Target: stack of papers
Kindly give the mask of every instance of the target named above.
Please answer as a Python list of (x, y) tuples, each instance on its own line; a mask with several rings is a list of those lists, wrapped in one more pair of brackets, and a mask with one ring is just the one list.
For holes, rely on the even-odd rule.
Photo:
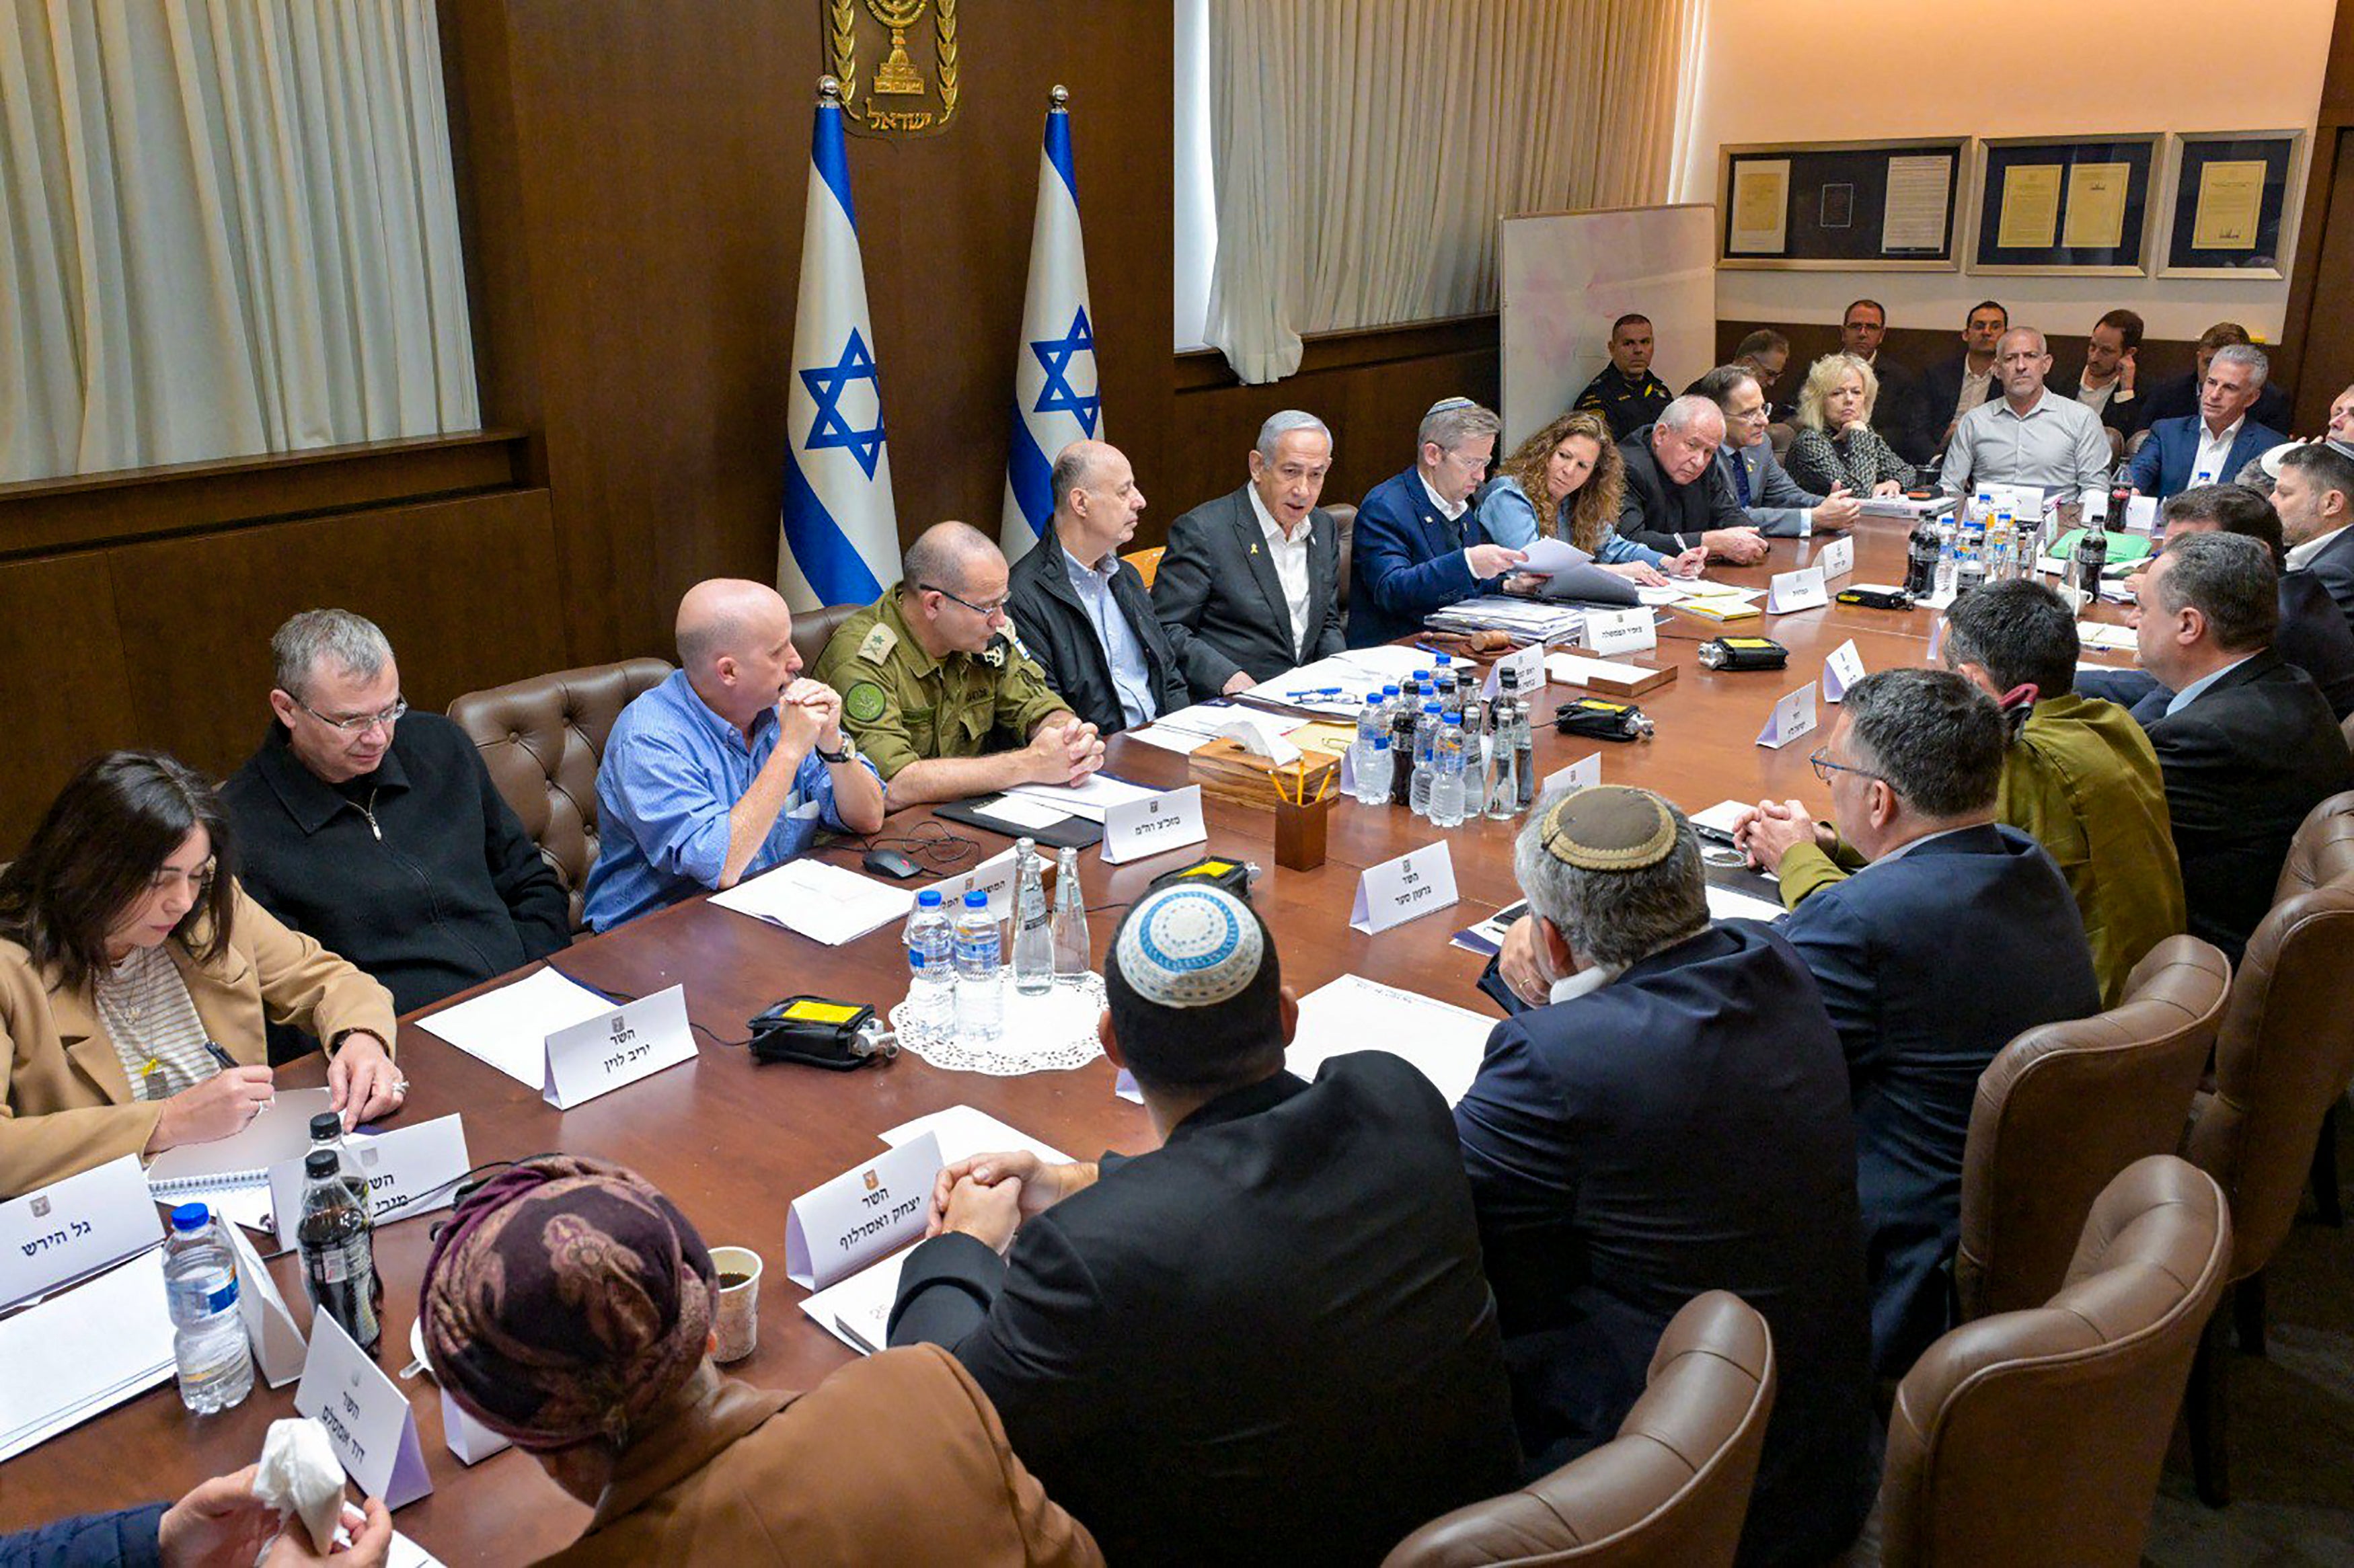
[(1234, 715), (1235, 704), (1222, 699), (1192, 705), (1161, 716), (1150, 725), (1124, 731), (1128, 737), (1160, 748), (1183, 754), (1192, 752), (1216, 736), (1220, 726)]
[(1584, 628), (1585, 609), (1553, 602), (1496, 595), (1472, 598), (1430, 614), (1425, 623), (1437, 630), (1462, 632), (1488, 630), (1502, 630), (1521, 641), (1563, 642), (1575, 639)]
[(495, 989), (417, 1021), (420, 1027), (538, 1092), (546, 1080), (546, 1035), (611, 1012), (614, 1004), (610, 999), (574, 981), (549, 965), (519, 980)]
[(2081, 646), (2087, 650), (2126, 652), (2134, 652), (2137, 648), (2137, 633), (2133, 628), (2121, 625), (2078, 621), (2077, 630)]
[(164, 1290), (161, 1245), (0, 1322), (0, 1365), (10, 1370), (0, 1381), (0, 1462), (175, 1376), (174, 1332)]
[(1452, 1107), (1468, 1092), (1483, 1057), (1486, 1042), (1497, 1021), (1490, 1016), (1354, 975), (1346, 975), (1299, 999), (1298, 1033), (1286, 1055), (1288, 1070), (1311, 1080), (1328, 1058), (1370, 1048), (1387, 1050), (1423, 1072)]
[[(1374, 669), (1338, 655), (1303, 666), (1256, 685), (1246, 695), (1254, 699), (1338, 717), (1352, 717), (1363, 709), (1369, 696), (1377, 695), (1384, 680)], [(1422, 662), (1409, 668), (1429, 667), (1432, 656), (1401, 649)], [(1390, 682), (1402, 678), (1389, 675)]]
[[(1076, 817), (1098, 823), (1103, 822), (1108, 808), (1150, 798), (1159, 791), (1098, 772), (1076, 785), (1022, 784), (1006, 790), (1007, 798), (1023, 800), (1048, 807), (1065, 817)], [(991, 808), (991, 814), (1004, 817), (1003, 802)]]
[(1718, 885), (1711, 882), (1706, 888), (1706, 898), (1712, 918), (1717, 920), (1739, 918), (1767, 922), (1780, 918), (1785, 912), (1779, 904)]
[(830, 946), (839, 946), (906, 916), (914, 903), (910, 890), (887, 885), (823, 862), (799, 857), (711, 897), (712, 904), (795, 932)]
[(1451, 939), (1451, 945), (1488, 957), (1498, 956), (1506, 930), (1529, 910), (1527, 901), (1523, 899), (1515, 902), (1486, 919), (1456, 933)]

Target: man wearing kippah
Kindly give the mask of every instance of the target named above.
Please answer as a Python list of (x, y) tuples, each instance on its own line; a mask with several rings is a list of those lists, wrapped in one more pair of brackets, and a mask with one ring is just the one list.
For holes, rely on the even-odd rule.
[(1608, 1439), (1644, 1389), (1646, 1368), (1670, 1318), (1694, 1295), (1731, 1289), (1767, 1319), (1780, 1380), (1741, 1546), (1742, 1563), (1819, 1563), (1848, 1548), (1872, 1502), (1874, 1472), (1867, 1315), (1848, 1084), (1838, 1040), (1807, 966), (1779, 934), (1751, 921), (1710, 922), (1697, 836), (1681, 813), (1651, 791), (1607, 785), (1548, 796), (1519, 833), (1514, 863), (1552, 982), (1549, 1001), (1499, 1023), (1456, 1119), (1503, 1329), (1520, 1436), (1535, 1469), (1553, 1467)]
[(1172, 887), (1147, 894), (1125, 918), (1107, 957), (1103, 1048), (1135, 1075), (1161, 1147), (1133, 1158), (1051, 1166), (1024, 1152), (985, 1155), (949, 1166), (934, 1192), (933, 1234), (906, 1258), (889, 1340), (948, 1345), (992, 1400), (1021, 1457), (1119, 1564), (1371, 1563), (1428, 1519), (1511, 1488), (1520, 1478), (1495, 1305), (1481, 1270), (1474, 1215), (1445, 1102), (1418, 1071), (1374, 1050), (1332, 1058), (1310, 1085), (1284, 1070), (1298, 1009), (1281, 981), (1272, 938), (1247, 904), (1216, 888)]
[(1427, 409), (1418, 428), (1416, 463), (1365, 494), (1352, 531), (1347, 644), (1365, 648), (1420, 631), (1427, 614), (1469, 598), (1529, 582), (1507, 577), (1525, 553), (1488, 540), (1471, 503), (1486, 476), (1501, 425), (1498, 416), (1464, 397), (1443, 398)]

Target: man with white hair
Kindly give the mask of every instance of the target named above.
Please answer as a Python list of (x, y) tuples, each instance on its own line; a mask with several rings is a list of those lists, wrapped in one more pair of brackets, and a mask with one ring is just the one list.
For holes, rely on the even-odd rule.
[(1333, 436), (1322, 420), (1302, 410), (1283, 410), (1267, 418), (1248, 457), (1248, 482), (1234, 492), (1196, 507), (1173, 522), (1150, 591), (1162, 627), (1188, 636), (1182, 660), (1193, 696), (1197, 700), (1235, 694), (1298, 666), (1340, 652), (1345, 646), (1345, 613), (1339, 591), (1339, 531), (1335, 520), (1317, 504), (1334, 454)]
[(1352, 648), (1375, 645), (1420, 631), (1428, 613), (1479, 593), (1498, 591), (1524, 552), (1488, 541), (1470, 503), (1486, 476), (1501, 423), (1494, 412), (1458, 396), (1434, 403), (1420, 421), (1415, 465), (1373, 488), (1362, 502), (1353, 534), (1347, 643)]
[(2157, 421), (2126, 469), (2127, 480), (2137, 493), (2166, 499), (2192, 487), (2232, 482), (2245, 465), (2289, 438), (2253, 418), (2250, 412), (2265, 387), (2269, 363), (2262, 351), (2249, 344), (2229, 344), (2220, 348), (2210, 357), (2196, 415)]
[(1724, 416), (1712, 397), (1690, 394), (1669, 402), (1656, 423), (1638, 430), (1618, 443), (1626, 473), (1618, 531), (1621, 535), (1670, 556), (1703, 546), (1712, 558), (1745, 565), (1762, 559), (1768, 549), (1761, 531), (1753, 524), (1715, 463), (1719, 449), (1727, 440)]
[(397, 1012), (420, 1007), (564, 948), (570, 938), (567, 891), (494, 786), (472, 738), (443, 715), (408, 708), (390, 644), (376, 624), (346, 609), (318, 609), (293, 615), (273, 636), (272, 725), (260, 747), (220, 789), (239, 842), (239, 884), (275, 917), (356, 965), (392, 991)]
[(1995, 373), (2002, 395), (1967, 411), (1956, 422), (1942, 464), (1941, 480), (1948, 493), (1966, 496), (1974, 485), (1995, 483), (2034, 487), (2073, 500), (2084, 490), (2106, 488), (2112, 451), (2098, 416), (2078, 400), (2052, 395), (2046, 384), (2053, 362), (2044, 334), (2031, 327), (2015, 327), (2003, 334), (1997, 345)]
[(587, 917), (601, 932), (704, 889), (724, 889), (801, 854), (822, 829), (864, 834), (879, 830), (885, 811), (881, 779), (841, 732), (842, 699), (829, 685), (801, 676), (801, 661), (790, 640), (791, 612), (769, 585), (740, 579), (708, 579), (687, 590), (674, 621), (680, 668), (625, 707), (608, 741), (597, 779), (601, 850), (587, 884)]

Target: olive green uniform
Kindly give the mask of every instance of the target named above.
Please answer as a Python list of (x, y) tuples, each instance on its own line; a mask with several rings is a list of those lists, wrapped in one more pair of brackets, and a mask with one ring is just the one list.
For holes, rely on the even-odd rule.
[[(968, 758), (1025, 744), (1039, 721), (1069, 705), (1050, 688), (1040, 667), (1028, 656), (1009, 627), (982, 655), (954, 651), (937, 662), (924, 651), (904, 620), (898, 591), (894, 588), (837, 628), (817, 662), (812, 675), (842, 694), (843, 718), (863, 752), (886, 782), (911, 761)], [(992, 733), (1000, 729), (1012, 738), (992, 747)]]

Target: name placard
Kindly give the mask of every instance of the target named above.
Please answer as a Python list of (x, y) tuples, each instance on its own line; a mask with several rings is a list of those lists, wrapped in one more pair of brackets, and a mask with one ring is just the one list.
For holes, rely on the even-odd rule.
[(811, 1290), (822, 1289), (924, 1233), (932, 1182), (943, 1165), (936, 1132), (928, 1132), (841, 1175), (795, 1199), (788, 1213), (787, 1275), (793, 1281)]
[(1778, 749), (1817, 728), (1816, 686), (1809, 683), (1777, 700), (1756, 740), (1755, 745)]
[(1490, 701), (1500, 693), (1503, 673), (1508, 669), (1513, 670), (1517, 694), (1525, 697), (1546, 685), (1545, 648), (1541, 641), (1499, 658), (1490, 665), (1482, 694)]
[[(368, 1185), (372, 1220), (377, 1226), (451, 1205), (455, 1185), (471, 1169), (460, 1116), (453, 1114), (414, 1126), (398, 1128), (372, 1137), (348, 1139), (347, 1147), (358, 1169), (345, 1171)], [(270, 1170), (272, 1223), (280, 1248), (293, 1248), (304, 1181), (302, 1158), (275, 1163)]]
[(1827, 662), (1821, 683), (1824, 701), (1835, 705), (1840, 703), (1847, 691), (1865, 676), (1866, 671), (1855, 642), (1850, 639), (1833, 652)]
[(1547, 777), (1537, 793), (1540, 798), (1559, 789), (1588, 788), (1601, 784), (1599, 751), (1575, 762)]
[(1824, 606), (1829, 600), (1824, 571), (1819, 567), (1812, 567), (1774, 575), (1770, 580), (1766, 609), (1773, 613), (1787, 613)]
[(1361, 874), (1350, 923), (1357, 930), (1376, 934), (1452, 906), (1458, 899), (1448, 844), (1440, 842), (1367, 869)]
[(943, 878), (928, 885), (941, 892), (944, 909), (952, 912), (961, 907), (963, 895), (970, 891), (982, 891), (988, 899), (991, 915), (1001, 919), (1010, 916), (1018, 874), (1017, 849), (1008, 849), (960, 875)]
[(547, 1036), (544, 1100), (560, 1109), (568, 1109), (663, 1069), (695, 1058), (695, 1049), (684, 1009), (683, 986), (674, 986)]
[(1617, 611), (1588, 609), (1585, 626), (1585, 639), (1587, 646), (1596, 655), (1606, 657), (1625, 652), (1649, 650), (1657, 646), (1655, 611), (1649, 606)]
[(1191, 785), (1107, 808), (1100, 852), (1106, 863), (1116, 864), (1206, 842), (1199, 786)]
[(0, 1206), (0, 1308), (41, 1294), (155, 1245), (163, 1232), (138, 1157), (127, 1155), (28, 1192)]
[(1854, 546), (1851, 538), (1842, 536), (1827, 543), (1816, 555), (1812, 565), (1826, 581), (1851, 575), (1854, 564)]
[(240, 1225), (225, 1227), (235, 1249), (239, 1279), (239, 1306), (258, 1371), (271, 1388), (281, 1387), (304, 1372), (307, 1357), (305, 1340), (263, 1260)]
[(366, 1495), (378, 1498), (394, 1510), (432, 1491), (412, 1410), (396, 1384), (326, 1312), (314, 1313), (309, 1355), (294, 1399), (296, 1410), (320, 1423), (344, 1467)]
[(475, 1420), (455, 1403), (445, 1389), (440, 1394), (440, 1408), (446, 1446), (454, 1456), (470, 1467), (510, 1446), (510, 1441)]

